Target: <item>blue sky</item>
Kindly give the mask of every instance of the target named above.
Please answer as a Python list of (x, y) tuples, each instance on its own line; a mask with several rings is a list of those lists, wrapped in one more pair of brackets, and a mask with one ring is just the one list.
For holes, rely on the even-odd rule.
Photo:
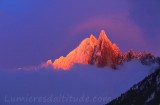
[(85, 38), (90, 36), (90, 34), (94, 34), (97, 38), (101, 29), (104, 29), (108, 35), (109, 38), (119, 46), (122, 51), (126, 51), (130, 49), (134, 49), (138, 51), (142, 51), (146, 50), (160, 56), (160, 41), (159, 43), (160, 33), (159, 29), (160, 27), (160, 16), (159, 12), (160, 8), (160, 1), (156, 0), (149, 1), (143, 0), (139, 1), (131, 0), (80, 0), (67, 0), (63, 1), (55, 0), (13, 0), (1, 0), (0, 3), (0, 62), (0, 68), (14, 68), (24, 66), (28, 66), (40, 64), (48, 59), (52, 59), (53, 60), (61, 55), (65, 55), (73, 49)]

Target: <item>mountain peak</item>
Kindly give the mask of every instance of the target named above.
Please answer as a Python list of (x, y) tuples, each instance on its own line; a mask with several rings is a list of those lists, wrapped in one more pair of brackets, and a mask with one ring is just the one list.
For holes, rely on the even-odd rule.
[(92, 34), (91, 33), (90, 38), (94, 38), (96, 37)]
[[(99, 37), (97, 40), (96, 38), (92, 33), (89, 38), (85, 38), (79, 45), (66, 56), (65, 57), (61, 57), (53, 62), (53, 67), (56, 69), (61, 69), (65, 70), (70, 69), (73, 65), (77, 63), (80, 64), (93, 64), (101, 67), (105, 66), (114, 67), (119, 63), (117, 63), (118, 59), (118, 55), (120, 52), (119, 48), (109, 40), (104, 30), (101, 30), (100, 35), (99, 33)], [(47, 63), (47, 65), (51, 65), (52, 62), (50, 61), (49, 61), (45, 63)]]
[(107, 36), (104, 30), (101, 30), (100, 35), (99, 33), (98, 41), (102, 42), (106, 42), (110, 44), (111, 44), (111, 42), (109, 38)]
[(106, 30), (101, 30), (100, 33), (102, 34), (106, 34), (105, 31)]
[(90, 39), (91, 42), (96, 42), (97, 41), (96, 37), (92, 34), (91, 34), (89, 39)]
[(90, 36), (90, 39), (96, 39), (96, 38), (92, 33)]
[(108, 38), (104, 30), (101, 30), (100, 35), (99, 33), (99, 38), (97, 39), (108, 39)]

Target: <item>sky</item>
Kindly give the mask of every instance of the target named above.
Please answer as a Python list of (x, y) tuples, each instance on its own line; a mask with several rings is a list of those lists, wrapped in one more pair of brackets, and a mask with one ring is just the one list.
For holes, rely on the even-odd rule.
[(0, 0), (0, 69), (7, 69), (28, 66), (37, 65), (49, 59), (53, 60), (63, 55), (64, 56), (77, 46), (83, 39), (90, 36), (91, 33), (98, 37), (100, 30), (104, 29), (111, 41), (117, 44), (123, 52), (133, 49), (139, 51), (148, 51), (158, 56), (160, 55), (160, 40), (159, 42), (160, 34), (160, 16), (159, 12), (160, 8), (160, 0), (152, 0), (148, 1), (144, 0), (139, 1), (137, 0), (87, 0), (67, 0), (63, 1), (57, 0)]

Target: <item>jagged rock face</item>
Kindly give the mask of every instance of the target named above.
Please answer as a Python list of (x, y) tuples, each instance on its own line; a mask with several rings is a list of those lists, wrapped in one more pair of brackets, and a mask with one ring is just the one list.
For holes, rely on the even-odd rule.
[(87, 38), (83, 40), (77, 48), (72, 51), (65, 57), (61, 56), (60, 58), (55, 60), (53, 64), (54, 68), (57, 69), (64, 69), (64, 70), (68, 69), (73, 66), (73, 64), (77, 63), (82, 64), (89, 64), (91, 60), (93, 51), (94, 49), (94, 45), (95, 47), (97, 43), (97, 39), (92, 35), (91, 34), (90, 38)]
[(92, 35), (88, 38), (84, 39), (79, 45), (78, 47), (73, 50), (65, 57), (61, 56), (58, 60), (57, 58), (52, 65), (55, 69), (62, 69), (66, 70), (72, 67), (75, 63), (82, 64), (93, 64), (102, 67), (106, 66), (115, 67), (118, 63), (118, 56), (120, 52), (120, 49), (115, 45), (117, 44), (112, 44), (112, 43), (108, 38), (103, 30), (100, 33), (98, 40)]
[(124, 62), (128, 62), (134, 59), (140, 60), (143, 65), (151, 65), (155, 63), (160, 64), (160, 58), (156, 58), (150, 53), (142, 52), (144, 53), (134, 51), (132, 50), (129, 51), (124, 53), (123, 54), (117, 46), (117, 45), (111, 42), (105, 33), (104, 30), (102, 30), (97, 40), (94, 36), (95, 35), (92, 35), (88, 38), (84, 39), (79, 45), (79, 46), (70, 52), (66, 57), (62, 56), (58, 59), (57, 59), (53, 62), (50, 60), (49, 60), (40, 67), (46, 67), (50, 66), (54, 68), (55, 69), (61, 69), (66, 70), (70, 68), (75, 64), (77, 63), (80, 64), (90, 64), (95, 65), (99, 67), (103, 67), (107, 66), (116, 69), (117, 65), (123, 64)]
[(93, 60), (94, 64), (95, 64), (101, 67), (107, 66), (114, 67), (118, 64), (118, 55), (120, 52), (119, 48), (115, 45), (117, 44), (112, 44), (111, 42), (106, 35), (104, 31), (101, 31), (100, 35), (97, 42), (96, 50), (93, 57), (94, 57), (94, 62)]

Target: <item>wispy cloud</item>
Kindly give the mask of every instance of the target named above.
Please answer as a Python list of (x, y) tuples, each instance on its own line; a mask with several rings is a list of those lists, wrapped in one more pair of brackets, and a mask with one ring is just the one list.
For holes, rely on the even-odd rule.
[[(115, 41), (116, 41), (121, 44), (120, 47), (129, 49), (139, 48), (145, 48), (145, 41), (143, 35), (143, 31), (141, 29), (134, 21), (130, 16), (128, 12), (122, 14), (120, 13), (114, 14), (104, 17), (98, 17), (92, 18), (88, 20), (83, 22), (73, 29), (70, 35), (77, 35), (81, 32), (83, 32), (89, 30), (106, 29), (106, 32), (110, 34), (108, 36)], [(136, 41), (136, 45), (135, 43)]]

